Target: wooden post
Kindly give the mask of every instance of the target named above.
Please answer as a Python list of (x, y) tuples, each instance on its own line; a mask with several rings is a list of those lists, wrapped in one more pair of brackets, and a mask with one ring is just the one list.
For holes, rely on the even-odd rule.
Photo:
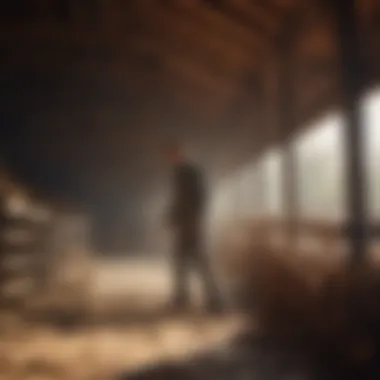
[(266, 204), (265, 203), (265, 179), (263, 173), (263, 171), (260, 166), (256, 166), (252, 176), (253, 181), (254, 203), (254, 211), (256, 220), (262, 220)]
[(292, 68), (293, 62), (292, 58), (294, 35), (294, 24), (291, 24), (284, 32), (278, 44), (278, 123), (281, 136), (282, 148), (282, 158), (283, 204), (285, 236), (285, 240), (288, 246), (293, 248), (296, 244), (297, 232), (298, 203), (297, 184), (296, 162), (294, 150), (292, 146), (290, 136), (295, 123), (294, 118), (294, 77)]
[(360, 58), (357, 28), (357, 17), (355, 9), (355, 0), (334, 0), (334, 5), (336, 13), (338, 38), (338, 47), (340, 55), (341, 67), (341, 77), (343, 92), (344, 109), (346, 118), (345, 139), (345, 145), (347, 161), (347, 200), (349, 224), (349, 237), (351, 245), (351, 263), (357, 264), (365, 258), (368, 243), (366, 226), (365, 183), (363, 152), (363, 130), (361, 122), (359, 101), (363, 83), (364, 68)]

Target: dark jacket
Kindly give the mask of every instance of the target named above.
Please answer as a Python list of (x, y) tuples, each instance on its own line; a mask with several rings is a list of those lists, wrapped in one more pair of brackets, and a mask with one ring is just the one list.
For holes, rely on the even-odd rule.
[(173, 183), (173, 200), (170, 212), (171, 223), (174, 225), (180, 226), (185, 224), (190, 221), (195, 221), (202, 217), (204, 212), (205, 200), (205, 192), (202, 173), (196, 166), (187, 163), (176, 166), (174, 170)]

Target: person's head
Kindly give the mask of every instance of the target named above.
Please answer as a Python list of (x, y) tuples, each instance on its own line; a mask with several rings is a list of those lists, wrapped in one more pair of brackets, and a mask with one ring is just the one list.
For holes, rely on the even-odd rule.
[(174, 144), (170, 146), (169, 146), (167, 150), (167, 160), (172, 164), (178, 164), (184, 161), (185, 158), (184, 155), (182, 147), (178, 144)]

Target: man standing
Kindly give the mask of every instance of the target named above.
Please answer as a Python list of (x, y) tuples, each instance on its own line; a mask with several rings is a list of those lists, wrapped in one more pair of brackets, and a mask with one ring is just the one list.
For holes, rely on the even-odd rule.
[(208, 308), (215, 312), (221, 308), (220, 302), (207, 258), (203, 250), (203, 243), (202, 228), (205, 211), (206, 197), (204, 184), (201, 171), (194, 165), (188, 162), (184, 155), (180, 146), (175, 145), (170, 148), (168, 154), (170, 162), (174, 169), (173, 176), (173, 197), (169, 214), (169, 223), (174, 232), (174, 256), (173, 261), (175, 293), (174, 296), (174, 307), (179, 308), (183, 308), (189, 304), (189, 265), (194, 265), (200, 273), (206, 294)]

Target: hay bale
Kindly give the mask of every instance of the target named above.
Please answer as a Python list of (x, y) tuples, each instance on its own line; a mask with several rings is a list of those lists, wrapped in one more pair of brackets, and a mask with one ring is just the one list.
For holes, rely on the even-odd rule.
[(251, 258), (250, 266), (251, 268), (251, 274), (247, 284), (246, 292), (251, 294), (246, 305), (247, 309), (254, 311), (255, 317), (260, 323), (262, 328), (278, 333), (288, 331), (290, 328), (293, 334), (300, 332), (301, 326), (310, 321), (317, 311), (319, 295), (312, 283), (308, 279), (291, 261), (286, 259), (286, 256), (281, 256), (267, 246), (257, 247), (257, 251)]
[[(340, 374), (346, 371), (366, 371), (377, 366), (377, 360), (380, 356), (380, 275), (377, 269), (369, 266), (353, 272), (344, 267), (315, 266), (307, 256), (290, 259), (290, 252), (280, 254), (263, 244), (256, 244), (251, 254), (250, 262), (251, 274), (246, 288), (247, 310), (251, 317), (262, 333), (275, 338), (279, 343), (291, 340), (301, 342), (308, 353), (318, 362), (328, 363), (329, 369), (337, 370)], [(314, 276), (319, 278), (319, 285), (309, 279)]]

